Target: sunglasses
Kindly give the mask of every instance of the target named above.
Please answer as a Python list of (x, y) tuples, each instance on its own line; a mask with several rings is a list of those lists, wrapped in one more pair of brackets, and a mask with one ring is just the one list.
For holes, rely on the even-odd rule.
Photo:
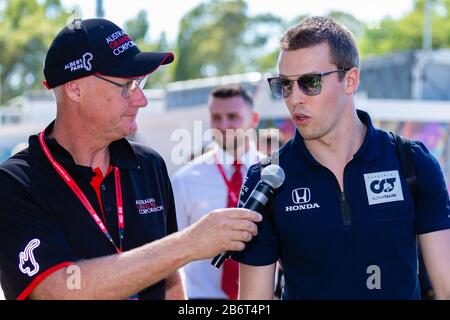
[(285, 77), (275, 77), (267, 79), (273, 95), (277, 98), (288, 98), (292, 93), (294, 82), (298, 82), (297, 83), (299, 87), (305, 95), (311, 96), (315, 96), (321, 94), (322, 84), (322, 77), (324, 77), (337, 72), (345, 72), (351, 69), (348, 68), (344, 68), (322, 73), (312, 73), (300, 75), (296, 80), (290, 80)]
[(137, 90), (139, 88), (143, 89), (147, 80), (148, 76), (147, 76), (140, 78), (130, 80), (124, 83), (118, 83), (109, 79), (103, 77), (98, 75), (93, 75), (96, 77), (102, 80), (110, 83), (122, 88), (122, 94), (121, 92), (122, 97), (127, 98), (128, 98), (132, 97)]

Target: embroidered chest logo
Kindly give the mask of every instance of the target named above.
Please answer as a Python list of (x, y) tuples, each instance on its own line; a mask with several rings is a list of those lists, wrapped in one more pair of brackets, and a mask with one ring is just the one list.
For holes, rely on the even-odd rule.
[(152, 213), (156, 213), (164, 210), (164, 206), (163, 205), (159, 205), (157, 204), (155, 199), (153, 198), (149, 198), (141, 200), (136, 200), (136, 206), (139, 213), (139, 214), (143, 215)]
[(32, 239), (27, 245), (23, 251), (19, 253), (19, 268), (21, 272), (31, 277), (39, 272), (39, 265), (36, 261), (33, 252), (33, 250), (37, 248), (40, 244), (40, 240), (38, 239)]
[(311, 192), (309, 188), (298, 188), (292, 191), (292, 202), (296, 205), (290, 206), (286, 206), (285, 211), (288, 212), (298, 211), (305, 210), (309, 210), (317, 208), (321, 208), (320, 207), (317, 203), (310, 203), (311, 201)]
[(402, 189), (401, 182), (399, 175), (398, 170), (392, 170), (394, 171), (389, 171), (366, 174), (364, 174), (365, 185), (368, 198), (369, 205), (373, 205), (377, 204), (404, 200)]

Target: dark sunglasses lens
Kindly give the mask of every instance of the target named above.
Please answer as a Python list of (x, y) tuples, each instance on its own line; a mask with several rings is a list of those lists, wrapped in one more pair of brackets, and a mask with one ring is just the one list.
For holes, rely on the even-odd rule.
[(277, 98), (283, 98), (283, 91), (280, 79), (276, 78), (273, 78), (269, 80), (269, 84), (273, 95)]
[(304, 75), (300, 77), (299, 77), (297, 81), (299, 86), (306, 95), (308, 95), (312, 96), (320, 94), (321, 90), (321, 76), (317, 74), (311, 74), (309, 75)]

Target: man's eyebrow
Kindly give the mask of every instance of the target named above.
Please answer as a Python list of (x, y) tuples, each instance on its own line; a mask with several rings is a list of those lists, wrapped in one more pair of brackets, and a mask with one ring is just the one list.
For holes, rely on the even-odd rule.
[(300, 74), (289, 75), (285, 75), (281, 73), (277, 76), (281, 78), (298, 77), (306, 75), (316, 74), (320, 74), (320, 72), (318, 71), (312, 70), (314, 71), (307, 72)]

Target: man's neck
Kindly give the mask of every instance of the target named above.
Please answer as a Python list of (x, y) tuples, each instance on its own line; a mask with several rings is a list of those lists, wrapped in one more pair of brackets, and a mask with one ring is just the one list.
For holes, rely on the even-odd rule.
[(321, 138), (312, 140), (305, 140), (305, 145), (314, 158), (320, 163), (326, 167), (330, 167), (330, 163), (344, 167), (352, 159), (354, 155), (359, 149), (363, 143), (367, 128), (359, 119), (356, 113), (356, 110), (352, 109), (348, 114), (343, 115), (343, 120), (331, 131)]
[(110, 164), (110, 156), (108, 147), (109, 147), (110, 142), (102, 141), (90, 133), (69, 123), (64, 123), (61, 121), (56, 120), (53, 130), (49, 136), (55, 138), (58, 143), (59, 144), (70, 153), (76, 164), (93, 168), (99, 167), (105, 177)]

